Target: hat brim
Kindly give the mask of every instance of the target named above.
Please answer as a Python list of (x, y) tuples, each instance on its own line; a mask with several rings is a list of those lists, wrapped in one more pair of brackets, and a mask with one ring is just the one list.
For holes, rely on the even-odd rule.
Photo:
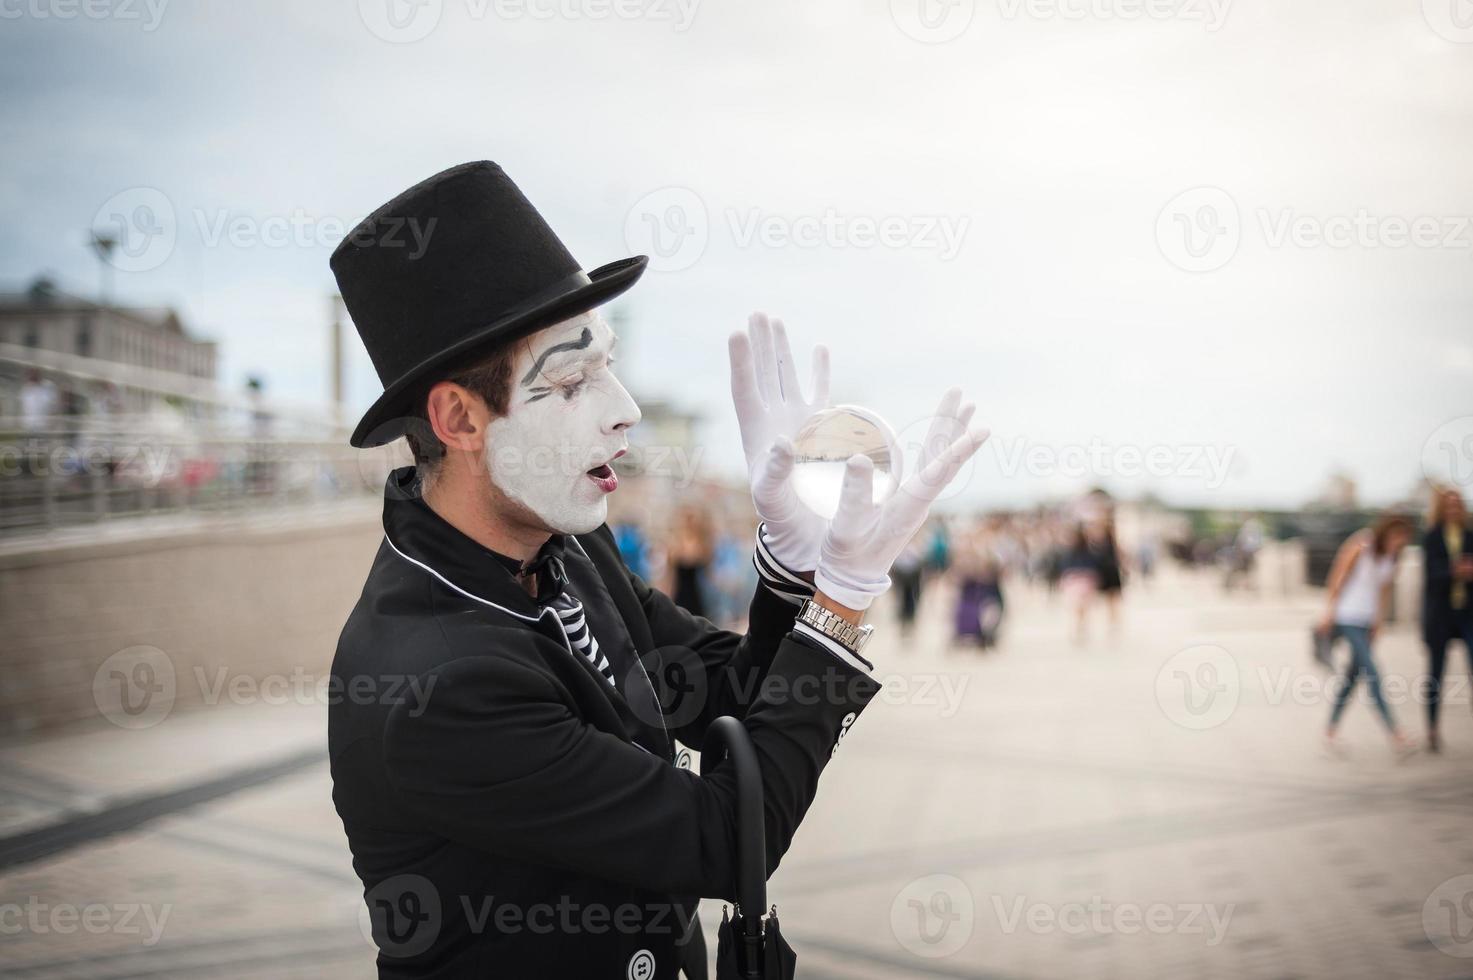
[(409, 400), (434, 372), (481, 349), (495, 346), (522, 338), (545, 327), (588, 311), (620, 295), (638, 280), (647, 266), (648, 256), (638, 255), (601, 266), (588, 273), (588, 282), (551, 297), (531, 308), (489, 323), (450, 347), (421, 362), (390, 384), (359, 421), (349, 442), (356, 448), (370, 448), (391, 442), (405, 434), (413, 408)]

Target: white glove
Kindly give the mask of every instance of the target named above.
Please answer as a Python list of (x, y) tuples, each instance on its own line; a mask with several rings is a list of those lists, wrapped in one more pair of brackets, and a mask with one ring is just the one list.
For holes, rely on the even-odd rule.
[(810, 572), (816, 568), (827, 522), (802, 505), (788, 480), (794, 464), (791, 440), (812, 415), (829, 405), (829, 356), (825, 346), (815, 346), (812, 361), (812, 398), (805, 400), (798, 381), (785, 328), (781, 321), (756, 312), (749, 318), (748, 333), (734, 332), (729, 341), (732, 394), (740, 429), (756, 513), (765, 524), (765, 537), (769, 553), (791, 572)]
[(864, 610), (890, 587), (888, 572), (893, 562), (927, 518), (931, 503), (989, 436), (986, 429), (967, 429), (975, 405), (960, 406), (961, 390), (953, 387), (943, 396), (924, 443), (917, 469), (880, 506), (873, 503), (873, 463), (869, 457), (858, 454), (847, 460), (839, 507), (824, 538), (815, 580), (817, 590), (845, 607)]

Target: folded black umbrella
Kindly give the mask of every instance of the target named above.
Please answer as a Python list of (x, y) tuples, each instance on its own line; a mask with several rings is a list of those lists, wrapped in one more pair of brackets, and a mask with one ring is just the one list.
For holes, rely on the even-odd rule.
[(775, 904), (764, 917), (767, 906), (763, 791), (759, 765), (750, 737), (744, 726), (733, 716), (721, 716), (710, 724), (701, 759), (701, 773), (706, 776), (720, 761), (723, 748), (735, 772), (737, 783), (737, 903), (729, 918), (725, 906), (718, 932), (717, 980), (793, 980), (797, 956), (781, 936)]

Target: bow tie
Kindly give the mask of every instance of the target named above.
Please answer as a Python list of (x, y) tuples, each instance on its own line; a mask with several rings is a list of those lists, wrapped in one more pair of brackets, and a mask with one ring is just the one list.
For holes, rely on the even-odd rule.
[(524, 564), (516, 574), (519, 579), (536, 574), (537, 591), (534, 597), (539, 605), (545, 605), (564, 592), (568, 584), (568, 580), (562, 556), (561, 542), (551, 538), (540, 552), (530, 561)]

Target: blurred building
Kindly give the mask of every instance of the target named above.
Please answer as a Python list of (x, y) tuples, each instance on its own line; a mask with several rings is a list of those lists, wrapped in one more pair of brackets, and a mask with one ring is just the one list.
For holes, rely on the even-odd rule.
[(19, 387), (30, 369), (68, 373), (91, 373), (116, 385), (119, 412), (146, 413), (166, 397), (160, 388), (169, 389), (168, 378), (213, 384), (216, 377), (217, 344), (192, 336), (172, 309), (126, 308), (102, 304), (60, 292), (52, 281), (39, 277), (23, 293), (0, 293), (0, 364), (0, 414), (16, 415)]

